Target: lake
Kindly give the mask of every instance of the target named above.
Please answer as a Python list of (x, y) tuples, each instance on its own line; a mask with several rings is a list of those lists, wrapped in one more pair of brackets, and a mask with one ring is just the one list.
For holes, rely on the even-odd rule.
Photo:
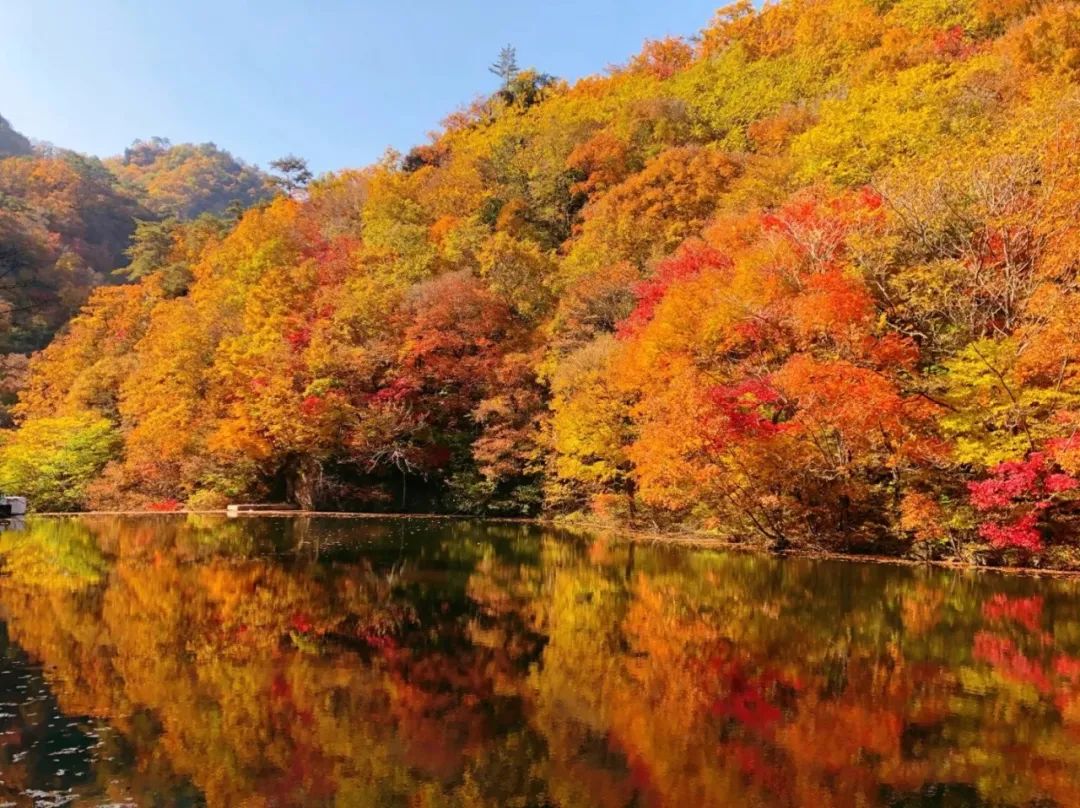
[(0, 535), (0, 805), (311, 806), (1015, 806), (1080, 806), (1080, 582), (865, 563), (792, 559), (644, 544), (528, 524), (427, 519), (362, 519), (187, 516), (123, 517), (37, 518)]

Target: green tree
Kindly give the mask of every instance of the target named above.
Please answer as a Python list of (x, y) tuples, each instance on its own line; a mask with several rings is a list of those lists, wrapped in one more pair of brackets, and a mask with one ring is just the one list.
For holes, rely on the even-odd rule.
[(83, 506), (87, 487), (111, 457), (118, 446), (118, 436), (110, 421), (92, 413), (84, 412), (78, 414), (27, 421), (16, 433), (9, 433), (6, 441), (0, 448), (0, 487), (7, 493), (27, 496), (33, 509), (41, 511), (52, 510), (78, 510)]
[(293, 196), (303, 192), (313, 178), (313, 174), (309, 169), (305, 159), (290, 154), (270, 162), (271, 169), (277, 174), (270, 181), (287, 195)]
[(516, 55), (516, 48), (511, 45), (507, 45), (501, 49), (497, 59), (488, 69), (493, 74), (499, 77), (502, 81), (502, 85), (504, 89), (509, 87), (510, 83), (519, 71)]

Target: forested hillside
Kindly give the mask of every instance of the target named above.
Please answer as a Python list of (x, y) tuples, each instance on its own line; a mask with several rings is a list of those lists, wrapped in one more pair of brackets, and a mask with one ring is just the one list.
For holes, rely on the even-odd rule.
[(25, 155), (31, 153), (31, 144), (29, 139), (14, 129), (4, 117), (0, 115), (0, 158), (4, 157)]
[(0, 159), (0, 349), (0, 353), (25, 352), (45, 346), (55, 331), (79, 309), (92, 288), (106, 281), (111, 270), (126, 264), (125, 254), (138, 217), (152, 217), (139, 201), (117, 189), (114, 176), (97, 159), (65, 151), (51, 150)]
[(106, 161), (47, 145), (36, 147), (0, 116), (0, 426), (10, 426), (9, 408), (25, 376), (26, 354), (46, 346), (56, 331), (78, 312), (96, 286), (119, 282), (118, 270), (129, 276), (142, 270), (148, 253), (177, 222), (211, 214), (226, 219), (271, 195), (267, 176), (210, 144), (172, 146), (165, 140), (138, 141), (121, 157)]
[[(748, 1), (721, 10), (694, 41), (650, 41), (622, 67), (570, 84), (501, 59), (502, 89), (450, 116), (430, 142), (366, 168), (325, 177), (248, 210), (239, 221), (201, 219), (160, 231), (130, 285), (100, 287), (62, 335), (35, 357), (0, 459), (0, 485), (29, 492), (41, 508), (209, 507), (234, 499), (291, 497), (304, 506), (583, 515), (655, 527), (688, 527), (767, 544), (1074, 565), (1080, 454), (1080, 325), (1077, 320), (1080, 227), (1080, 5), (1030, 0), (786, 0), (757, 12)], [(114, 168), (125, 183), (157, 198), (159, 215), (192, 213), (161, 178), (170, 163), (143, 145)]]
[(132, 195), (141, 200), (154, 214), (190, 219), (205, 213), (224, 214), (232, 206), (242, 209), (271, 196), (266, 175), (211, 143), (172, 145), (167, 139), (153, 138), (148, 141), (137, 141), (120, 157), (107, 160), (106, 165)]

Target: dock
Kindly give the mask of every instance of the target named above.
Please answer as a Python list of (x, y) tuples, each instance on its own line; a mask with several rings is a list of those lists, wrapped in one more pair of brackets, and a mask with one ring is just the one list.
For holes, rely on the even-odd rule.
[(297, 505), (290, 503), (249, 503), (245, 504), (231, 504), (227, 506), (227, 514), (232, 515), (243, 513), (278, 512), (285, 511), (296, 511), (300, 509)]

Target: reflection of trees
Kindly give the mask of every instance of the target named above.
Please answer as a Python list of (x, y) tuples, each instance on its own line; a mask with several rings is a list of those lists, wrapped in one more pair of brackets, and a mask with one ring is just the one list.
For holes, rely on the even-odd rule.
[(78, 520), (51, 520), (33, 521), (29, 529), (0, 532), (0, 570), (4, 576), (21, 583), (45, 590), (79, 590), (99, 582), (106, 570), (106, 561), (92, 533)]
[[(566, 804), (627, 804), (629, 790), (648, 804), (874, 805), (888, 796), (917, 800), (934, 793), (1025, 803), (1048, 795), (1063, 805), (1080, 800), (1071, 748), (1078, 726), (1067, 710), (1080, 699), (1080, 670), (1060, 648), (1079, 646), (1076, 618), (1061, 611), (1031, 634), (1033, 604), (1028, 597), (1013, 603), (1001, 589), (1031, 589), (1027, 582), (847, 564), (834, 565), (638, 548), (637, 571), (627, 591), (617, 587), (620, 558), (610, 551), (592, 570), (582, 564), (559, 570), (549, 597), (549, 641), (537, 685), (541, 695), (536, 717), (549, 741), (550, 781)], [(1002, 613), (1030, 635), (1046, 661), (1040, 670), (1006, 644), (972, 646), (989, 615), (1000, 621)], [(1062, 606), (1076, 597), (1067, 583), (1041, 582)], [(996, 668), (985, 660), (996, 649)]]
[[(14, 641), (48, 666), (50, 684), (64, 712), (110, 723), (113, 763), (99, 754), (82, 790), (119, 778), (131, 794), (196, 787), (210, 804), (337, 804), (522, 805), (846, 805), (918, 802), (933, 793), (1018, 804), (1049, 799), (1063, 805), (1080, 803), (1075, 742), (1080, 735), (1080, 624), (1072, 585), (865, 565), (829, 564), (641, 547), (608, 540), (572, 540), (522, 525), (438, 522), (164, 519), (33, 521), (23, 534), (0, 534), (4, 576), (0, 598)], [(26, 771), (2, 762), (5, 782), (30, 783)]]

